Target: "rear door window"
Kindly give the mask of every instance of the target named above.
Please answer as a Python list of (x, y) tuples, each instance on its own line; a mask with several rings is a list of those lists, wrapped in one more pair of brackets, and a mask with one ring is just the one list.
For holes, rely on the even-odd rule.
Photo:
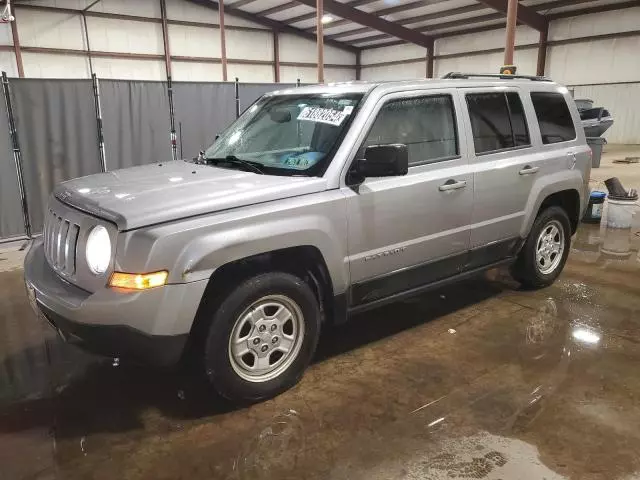
[(542, 138), (543, 144), (550, 144), (574, 140), (576, 137), (576, 133), (572, 118), (564, 96), (562, 94), (550, 92), (532, 92), (531, 97), (538, 121)]
[(476, 154), (481, 154), (526, 146), (530, 145), (530, 139), (521, 100), (517, 92), (488, 92), (467, 94), (466, 97), (471, 123), (475, 149)]

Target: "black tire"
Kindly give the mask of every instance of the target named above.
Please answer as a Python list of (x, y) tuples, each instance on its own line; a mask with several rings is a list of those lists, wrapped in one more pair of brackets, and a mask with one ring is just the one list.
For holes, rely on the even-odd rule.
[[(243, 282), (222, 300), (211, 319), (203, 351), (202, 358), (205, 374), (217, 392), (225, 398), (235, 403), (249, 403), (273, 397), (295, 385), (301, 378), (315, 352), (319, 338), (321, 318), (317, 299), (309, 285), (299, 278), (287, 273), (275, 272), (258, 275)], [(304, 325), (304, 333), (297, 355), (287, 368), (274, 378), (259, 382), (247, 380), (237, 373), (230, 358), (229, 343), (236, 322), (245, 311), (257, 301), (269, 295), (283, 296), (294, 302), (301, 312)]]
[[(512, 275), (517, 280), (526, 288), (536, 289), (545, 287), (551, 285), (561, 273), (563, 269), (570, 251), (571, 233), (571, 227), (569, 218), (565, 210), (557, 206), (552, 206), (539, 213), (535, 220), (523, 247), (519, 253), (516, 263), (512, 266)], [(553, 271), (544, 274), (537, 265), (536, 258), (537, 243), (542, 230), (554, 221), (562, 227), (564, 236), (564, 247), (560, 261)]]

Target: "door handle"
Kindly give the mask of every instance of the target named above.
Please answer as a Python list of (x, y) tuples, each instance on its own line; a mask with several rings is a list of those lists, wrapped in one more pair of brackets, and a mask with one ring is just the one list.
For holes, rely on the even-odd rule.
[(439, 191), (448, 191), (460, 189), (466, 187), (467, 183), (466, 181), (458, 181), (451, 179), (444, 184), (438, 187)]
[(522, 175), (529, 175), (537, 173), (539, 171), (539, 167), (532, 167), (527, 165), (526, 167), (519, 171), (519, 174)]

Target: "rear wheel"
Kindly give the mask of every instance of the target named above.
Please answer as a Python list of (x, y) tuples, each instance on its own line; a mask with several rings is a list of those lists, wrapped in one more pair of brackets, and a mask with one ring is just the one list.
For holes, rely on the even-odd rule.
[(314, 354), (320, 332), (320, 314), (317, 300), (309, 286), (300, 278), (284, 273), (269, 273), (256, 276), (242, 283), (223, 300), (211, 319), (203, 357), (206, 374), (216, 390), (223, 396), (233, 401), (250, 402), (272, 397), (291, 387), (299, 380)]
[(552, 284), (562, 271), (566, 262), (570, 248), (571, 227), (569, 219), (565, 211), (561, 207), (554, 206), (546, 209), (539, 214), (535, 221), (524, 245), (512, 270), (513, 276), (525, 286), (531, 288), (541, 288)]

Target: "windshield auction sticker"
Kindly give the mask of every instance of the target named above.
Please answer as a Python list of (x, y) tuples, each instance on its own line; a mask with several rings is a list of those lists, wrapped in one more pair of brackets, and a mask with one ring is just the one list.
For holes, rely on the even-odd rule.
[(349, 114), (351, 112), (318, 107), (304, 107), (297, 118), (297, 120), (310, 121), (329, 124), (335, 126), (339, 126)]

